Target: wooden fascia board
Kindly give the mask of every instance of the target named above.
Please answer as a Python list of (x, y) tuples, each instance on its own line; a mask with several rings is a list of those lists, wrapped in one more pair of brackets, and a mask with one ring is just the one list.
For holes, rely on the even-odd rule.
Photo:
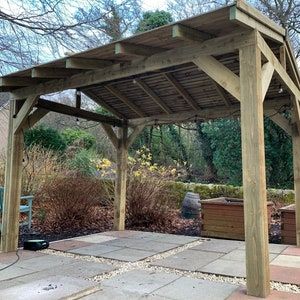
[(18, 89), (11, 91), (12, 97), (13, 100), (23, 99), (29, 95), (34, 94), (44, 95), (64, 90), (83, 87), (115, 80), (145, 73), (190, 62), (202, 55), (219, 55), (231, 52), (237, 50), (241, 47), (245, 47), (253, 42), (249, 40), (250, 32), (242, 32), (216, 38), (192, 45), (188, 45), (159, 53), (143, 59), (132, 60), (131, 64), (125, 65), (117, 64), (102, 69), (83, 72), (64, 79), (51, 80), (46, 82), (29, 87)]

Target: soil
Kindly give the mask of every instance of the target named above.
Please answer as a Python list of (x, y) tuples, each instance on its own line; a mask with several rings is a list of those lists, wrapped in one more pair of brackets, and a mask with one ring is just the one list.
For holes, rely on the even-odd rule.
[[(22, 246), (24, 241), (28, 239), (44, 239), (50, 242), (52, 241), (87, 235), (112, 230), (113, 226), (113, 214), (110, 208), (103, 209), (99, 209), (97, 221), (72, 231), (65, 230), (62, 232), (53, 233), (48, 231), (43, 233), (38, 224), (33, 219), (32, 229), (30, 230), (25, 226), (21, 226), (20, 229), (19, 246)], [(191, 219), (185, 219), (181, 217), (180, 210), (170, 210), (168, 217), (164, 224), (154, 224), (150, 225), (148, 224), (144, 226), (140, 225), (136, 226), (127, 224), (126, 228), (129, 230), (148, 231), (193, 236), (200, 236), (201, 232), (201, 218)], [(270, 242), (275, 243), (281, 243), (280, 232), (280, 227), (281, 227), (279, 214), (275, 210), (272, 216), (272, 222), (269, 237)]]

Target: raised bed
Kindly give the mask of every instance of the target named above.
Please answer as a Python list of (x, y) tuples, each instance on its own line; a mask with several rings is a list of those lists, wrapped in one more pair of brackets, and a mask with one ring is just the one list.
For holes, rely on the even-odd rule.
[[(201, 236), (206, 237), (215, 237), (240, 240), (245, 240), (244, 229), (244, 214), (243, 199), (220, 197), (222, 198), (209, 199), (201, 201), (201, 216), (202, 220), (201, 231)], [(268, 201), (268, 223), (270, 228), (271, 220), (271, 216), (273, 203)]]
[(280, 208), (279, 210), (281, 213), (281, 240), (283, 244), (292, 244), (292, 245), (296, 244), (296, 232), (295, 211), (295, 204), (293, 204), (288, 206)]

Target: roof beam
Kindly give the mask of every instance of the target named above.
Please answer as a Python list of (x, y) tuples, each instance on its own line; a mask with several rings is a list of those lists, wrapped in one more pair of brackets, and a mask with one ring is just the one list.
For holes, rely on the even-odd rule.
[(234, 73), (220, 62), (211, 56), (201, 56), (193, 61), (199, 68), (226, 90), (233, 96), (240, 101), (241, 96), (240, 95), (240, 78)]
[(126, 96), (119, 91), (114, 87), (112, 86), (107, 85), (105, 86), (104, 86), (109, 92), (119, 99), (125, 104), (133, 111), (139, 116), (141, 117), (145, 117), (147, 115), (137, 106)]
[(283, 34), (278, 33), (272, 29), (260, 22), (255, 20), (255, 19), (237, 8), (236, 6), (232, 6), (230, 9), (230, 20), (246, 28), (257, 30), (263, 34), (264, 35), (273, 40), (282, 44), (284, 43), (284, 38), (285, 34), (281, 35)]
[(79, 72), (76, 70), (60, 68), (48, 68), (44, 67), (42, 68), (38, 67), (40, 68), (33, 68), (31, 72), (32, 79), (33, 78), (63, 78), (71, 76)]
[(134, 82), (135, 83), (154, 101), (165, 113), (170, 114), (173, 112), (171, 110), (163, 101), (148, 85), (140, 79), (135, 79)]
[(212, 35), (193, 28), (181, 24), (177, 24), (173, 26), (172, 27), (172, 37), (188, 41), (198, 42), (202, 42), (211, 38), (212, 38)]
[(149, 46), (142, 45), (127, 43), (129, 42), (119, 42), (115, 44), (115, 54), (118, 55), (140, 56), (149, 56), (162, 52), (167, 50), (165, 49)]
[(231, 106), (231, 103), (226, 94), (223, 88), (213, 80), (212, 79), (212, 83), (216, 91), (224, 103), (227, 107)]
[[(178, 113), (166, 114), (162, 114), (148, 117), (129, 120), (128, 126), (135, 127), (141, 125), (149, 126), (154, 125), (164, 124), (179, 123), (190, 122), (196, 120), (207, 120), (221, 118), (232, 117), (236, 117), (240, 116), (240, 103), (236, 103), (238, 104), (233, 104), (229, 107), (225, 106), (221, 106), (208, 108), (204, 108), (200, 110), (196, 111), (192, 110), (187, 111)], [(277, 112), (284, 105), (290, 104), (290, 99), (286, 98), (276, 99), (278, 100), (266, 101), (264, 103), (264, 109), (276, 109)]]
[(41, 99), (40, 98), (36, 105), (36, 107), (41, 108), (58, 113), (84, 119), (101, 123), (104, 123), (112, 125), (121, 127), (122, 125), (122, 121), (113, 117), (106, 116), (96, 113), (80, 109), (59, 103), (47, 100)]
[(197, 103), (183, 87), (174, 77), (171, 73), (165, 73), (164, 75), (167, 80), (169, 81), (176, 90), (184, 99), (193, 109), (198, 110), (200, 109), (199, 105)]
[(3, 77), (5, 78), (0, 78), (0, 86), (3, 87), (23, 87), (32, 85), (36, 84), (40, 82), (38, 79), (34, 79), (30, 77)]
[(91, 59), (83, 58), (71, 57), (73, 58), (67, 58), (66, 61), (66, 68), (71, 69), (96, 69), (103, 68), (109, 66), (113, 64), (113, 62), (108, 60), (95, 59)]
[(246, 47), (254, 42), (248, 38), (252, 35), (246, 32), (241, 33), (235, 33), (205, 41), (202, 43), (193, 43), (193, 45), (186, 45), (182, 47), (169, 50), (144, 58), (143, 60), (139, 59), (134, 60), (129, 64), (125, 66), (117, 64), (107, 67), (103, 69), (93, 70), (83, 73), (76, 74), (69, 78), (53, 80), (30, 87), (26, 87), (11, 91), (12, 100), (25, 99), (23, 98), (33, 94), (40, 94), (38, 95), (48, 94), (68, 89), (83, 87), (101, 83), (154, 71), (190, 62), (202, 55), (219, 55), (237, 50), (241, 47)]

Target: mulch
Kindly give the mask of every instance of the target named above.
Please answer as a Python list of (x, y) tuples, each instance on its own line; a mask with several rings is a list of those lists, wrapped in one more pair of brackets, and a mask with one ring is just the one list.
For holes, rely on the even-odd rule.
[[(60, 232), (52, 232), (48, 230), (45, 231), (41, 229), (38, 222), (33, 218), (32, 230), (30, 230), (25, 226), (20, 226), (19, 246), (22, 246), (24, 241), (28, 239), (44, 239), (50, 242), (52, 241), (87, 235), (112, 230), (113, 226), (113, 213), (111, 208), (99, 208), (97, 212), (97, 217), (88, 224), (86, 224), (75, 230), (64, 230)], [(191, 219), (183, 219), (179, 210), (169, 210), (168, 217), (163, 224), (139, 225), (131, 225), (127, 224), (126, 229), (130, 230), (145, 231), (193, 236), (201, 236), (201, 218)], [(280, 218), (278, 213), (275, 210), (272, 216), (272, 222), (269, 237), (270, 242), (275, 243), (280, 243)]]

